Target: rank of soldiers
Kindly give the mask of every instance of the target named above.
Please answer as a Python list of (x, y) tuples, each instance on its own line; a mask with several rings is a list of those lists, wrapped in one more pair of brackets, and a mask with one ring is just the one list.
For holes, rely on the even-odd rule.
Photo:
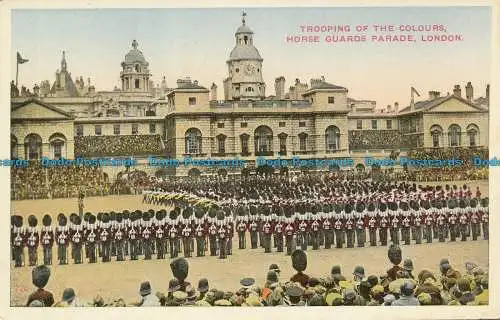
[(16, 267), (24, 266), (24, 248), (28, 248), (29, 266), (37, 265), (39, 246), (43, 251), (43, 263), (49, 265), (53, 263), (53, 246), (57, 247), (57, 263), (65, 265), (71, 258), (76, 265), (87, 259), (89, 263), (108, 262), (115, 256), (117, 261), (138, 260), (141, 255), (147, 261), (155, 255), (157, 259), (175, 258), (182, 252), (185, 257), (191, 257), (195, 251), (198, 258), (208, 253), (223, 259), (232, 254), (232, 239), (236, 231), (239, 249), (247, 248), (247, 232), (250, 239), (250, 248), (255, 249), (262, 247), (267, 254), (275, 249), (289, 255), (298, 247), (303, 250), (335, 247), (340, 248), (364, 247), (368, 239), (370, 246), (387, 246), (389, 241), (394, 244), (431, 243), (435, 239), (441, 242), (472, 239), (476, 240), (481, 236), (487, 240), (489, 236), (489, 209), (488, 198), (472, 197), (465, 194), (455, 197), (435, 197), (429, 198), (428, 194), (368, 197), (367, 199), (350, 197), (296, 200), (265, 200), (247, 199), (236, 202), (229, 199), (219, 202), (197, 198), (190, 195), (172, 195), (159, 192), (145, 192), (143, 202), (167, 205), (173, 208), (170, 212), (163, 210), (110, 212), (94, 215), (88, 212), (84, 214), (83, 221), (75, 212), (67, 218), (63, 213), (57, 216), (57, 225), (53, 226), (51, 215), (45, 215), (42, 220), (43, 226), (37, 229), (37, 218), (32, 215), (28, 217), (28, 228), (23, 227), (22, 216), (12, 216), (11, 235), (12, 255)]

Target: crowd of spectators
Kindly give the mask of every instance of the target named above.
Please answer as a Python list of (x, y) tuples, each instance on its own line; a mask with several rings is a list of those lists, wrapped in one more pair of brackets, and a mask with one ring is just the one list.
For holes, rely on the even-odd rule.
[(401, 136), (399, 131), (393, 130), (351, 130), (348, 135), (349, 147), (350, 150), (355, 150), (386, 149), (396, 149), (400, 147), (401, 143)]
[(155, 284), (159, 291), (153, 290), (151, 282), (145, 281), (138, 285), (137, 299), (127, 302), (121, 297), (105, 300), (100, 294), (87, 301), (77, 295), (73, 288), (66, 288), (62, 294), (55, 297), (51, 292), (44, 289), (50, 277), (50, 269), (46, 266), (37, 266), (33, 271), (33, 283), (37, 288), (27, 299), (26, 307), (129, 307), (194, 306), (206, 307), (215, 306), (253, 307), (294, 306), (408, 306), (431, 305), (489, 305), (488, 272), (474, 263), (467, 262), (464, 269), (460, 271), (453, 266), (448, 259), (444, 258), (439, 262), (439, 270), (436, 274), (427, 269), (415, 271), (412, 259), (406, 259), (402, 266), (394, 264), (384, 275), (368, 274), (363, 266), (356, 266), (352, 273), (343, 274), (341, 265), (334, 265), (328, 273), (321, 277), (309, 276), (302, 270), (290, 278), (281, 275), (278, 264), (271, 264), (268, 269), (265, 283), (257, 284), (252, 277), (243, 278), (240, 282), (241, 289), (233, 291), (215, 286), (205, 278), (200, 279), (197, 284), (187, 281), (188, 273), (186, 269), (184, 278), (174, 275), (169, 282)]
[(163, 154), (164, 148), (162, 140), (160, 135), (117, 135), (115, 136), (107, 135), (105, 136), (79, 136), (75, 137), (75, 156), (88, 157), (100, 157), (123, 156), (129, 157), (134, 156), (140, 156), (159, 155)]

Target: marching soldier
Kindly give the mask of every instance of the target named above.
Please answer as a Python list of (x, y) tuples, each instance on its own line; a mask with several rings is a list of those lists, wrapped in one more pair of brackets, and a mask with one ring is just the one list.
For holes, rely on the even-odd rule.
[(344, 226), (342, 217), (342, 213), (338, 212), (336, 213), (335, 214), (334, 224), (336, 243), (336, 248), (342, 248), (343, 246), (343, 232)]
[(127, 236), (125, 222), (124, 224), (123, 217), (123, 213), (118, 212), (116, 216), (116, 223), (113, 234), (113, 238), (116, 246), (116, 253), (117, 261), (125, 261), (124, 248), (126, 244), (126, 240)]
[(464, 205), (462, 199), (460, 202), (460, 212), (459, 221), (460, 225), (461, 241), (466, 241), (467, 239), (467, 228), (469, 221), (465, 208), (462, 206)]
[(489, 238), (489, 199), (484, 197), (481, 201), (481, 206), (479, 210), (482, 224), (483, 232), (483, 236), (484, 240), (488, 240)]
[(478, 210), (476, 207), (472, 207), (469, 209), (470, 215), (471, 226), (472, 236), (473, 240), (476, 241), (479, 235), (480, 231), (480, 218), (478, 214)]
[(152, 229), (156, 243), (157, 259), (164, 259), (165, 257), (165, 215), (163, 211), (158, 211), (155, 213), (156, 217), (156, 221)]
[(60, 265), (67, 265), (67, 250), (69, 239), (69, 231), (67, 225), (67, 218), (61, 213), (58, 218), (59, 225), (56, 230), (56, 241), (58, 245), (58, 259)]
[(44, 263), (46, 265), (52, 265), (52, 249), (54, 241), (54, 233), (51, 225), (52, 219), (50, 215), (46, 214), (42, 220), (43, 226), (41, 232), (41, 241), (43, 249)]
[(265, 253), (271, 253), (271, 234), (272, 232), (271, 227), (272, 227), (270, 222), (269, 221), (269, 217), (263, 217), (264, 220), (262, 226), (263, 240), (264, 245)]
[(256, 217), (254, 216), (250, 216), (251, 221), (249, 227), (250, 232), (251, 248), (253, 249), (257, 249), (258, 245), (258, 225), (256, 221)]
[(384, 202), (379, 205), (380, 217), (378, 225), (379, 223), (379, 236), (381, 243), (382, 246), (387, 246), (389, 221), (386, 210), (387, 210), (387, 206)]
[(131, 223), (130, 216), (131, 216), (130, 212), (128, 210), (124, 210), (122, 215), (123, 219), (124, 237), (124, 257), (128, 256), (130, 251), (130, 241), (128, 233), (129, 227), (130, 229)]
[(299, 226), (299, 239), (300, 237), (301, 248), (303, 251), (307, 251), (308, 243), (308, 236), (309, 228), (308, 224), (306, 220), (306, 216), (302, 213), (299, 217), (300, 221)]
[(179, 251), (179, 232), (177, 222), (178, 221), (171, 218), (172, 220), (169, 230), (170, 246), (170, 255), (172, 259), (177, 258)]
[(226, 257), (226, 245), (227, 241), (226, 236), (226, 232), (224, 224), (222, 220), (218, 220), (218, 223), (219, 227), (217, 233), (218, 231), (219, 245), (219, 258), (221, 259), (225, 259)]
[(433, 234), (434, 216), (434, 208), (429, 208), (426, 210), (425, 223), (425, 227), (426, 233), (425, 231), (427, 243), (432, 243), (433, 239)]
[(354, 246), (354, 235), (355, 233), (354, 228), (355, 228), (353, 220), (352, 221), (353, 216), (352, 211), (352, 205), (347, 203), (346, 208), (346, 220), (345, 225), (347, 241), (347, 248), (353, 248)]
[(239, 216), (237, 220), (237, 228), (239, 243), (239, 249), (245, 249), (246, 245), (245, 233), (247, 229), (247, 226), (244, 219), (247, 217), (245, 216), (246, 217), (240, 216)]
[(359, 247), (364, 247), (365, 243), (365, 229), (364, 212), (365, 206), (363, 203), (359, 203), (356, 207), (356, 214), (355, 214), (357, 219), (356, 222), (356, 235), (358, 246)]
[(81, 218), (77, 215), (74, 219), (74, 223), (73, 227), (71, 231), (71, 235), (72, 248), (74, 263), (77, 264), (81, 264), (82, 262), (82, 245), (84, 234), (84, 230), (81, 224), (82, 224)]
[(99, 230), (99, 238), (102, 249), (102, 262), (110, 262), (111, 260), (111, 255), (110, 257), (111, 251), (111, 231), (109, 225), (109, 214), (105, 212), (102, 216), (102, 222), (101, 226)]
[(197, 250), (197, 257), (201, 257), (205, 255), (205, 246), (206, 228), (202, 220), (200, 219), (196, 219), (195, 233)]
[(226, 217), (227, 222), (226, 222), (227, 246), (226, 244), (227, 251), (227, 255), (232, 255), (232, 240), (234, 236), (234, 225), (233, 220), (232, 213), (229, 213), (229, 216)]
[(391, 229), (390, 229), (392, 243), (399, 246), (399, 228), (400, 224), (399, 213), (399, 209), (397, 203), (392, 202), (390, 206), (393, 208), (391, 210), (393, 214), (391, 219), (390, 222)]
[(148, 212), (143, 212), (142, 219), (141, 238), (144, 251), (144, 260), (151, 260), (152, 256), (152, 249), (153, 239), (152, 228), (150, 222), (150, 213)]
[(454, 242), (456, 241), (457, 233), (457, 217), (456, 212), (457, 214), (457, 209), (455, 205), (455, 201), (454, 200), (450, 200), (448, 204), (449, 209), (448, 222), (450, 234), (450, 241)]
[(415, 236), (414, 236), (416, 243), (417, 244), (421, 244), (422, 240), (422, 227), (423, 221), (421, 213), (421, 208), (418, 203), (418, 202), (415, 201), (413, 206), (412, 209), (413, 210), (412, 215), (412, 223)]
[(280, 216), (274, 229), (274, 233), (276, 237), (276, 240), (277, 252), (283, 252), (283, 239), (284, 227), (282, 222), (284, 217)]
[(29, 225), (26, 236), (27, 240), (28, 253), (29, 261), (29, 266), (36, 266), (37, 264), (37, 259), (38, 257), (37, 250), (39, 243), (39, 235), (38, 231), (36, 227), (38, 222), (35, 216), (34, 215), (30, 215), (28, 219), (28, 223)]
[(185, 221), (182, 230), (183, 249), (184, 257), (186, 258), (191, 257), (191, 248), (190, 244), (192, 235), (192, 230), (191, 225), (188, 219), (185, 219)]
[(377, 220), (375, 211), (375, 207), (374, 203), (370, 203), (368, 206), (368, 218), (369, 216), (368, 225), (370, 244), (370, 246), (376, 246), (377, 244), (377, 239), (376, 235), (377, 227)]
[[(210, 255), (213, 256), (217, 256), (217, 247), (218, 229), (215, 222), (215, 218), (209, 218), (211, 219), (209, 228), (208, 228), (210, 247)], [(254, 248), (253, 243), (252, 244), (252, 248)], [(257, 246), (255, 242), (255, 244), (255, 249)]]
[(312, 218), (311, 229), (312, 240), (312, 244), (313, 250), (317, 250), (319, 247), (319, 238), (320, 228), (320, 224), (318, 220), (317, 214), (314, 214)]
[(17, 216), (13, 216), (13, 224), (14, 224), (11, 237), (13, 249), (14, 253), (15, 267), (22, 267), (24, 264), (24, 255), (25, 235), (26, 231), (23, 227), (23, 220), (22, 216)]
[(137, 212), (134, 212), (130, 213), (130, 226), (127, 233), (128, 239), (130, 246), (130, 259), (133, 260), (138, 260), (138, 257), (139, 253), (137, 249), (138, 247), (137, 243), (139, 240), (140, 230), (137, 224), (138, 219), (137, 218)]
[(97, 261), (96, 244), (97, 244), (98, 232), (96, 224), (96, 216), (92, 215), (89, 218), (89, 222), (85, 235), (86, 245), (86, 249), (88, 253), (89, 263), (96, 263)]
[(408, 207), (408, 203), (404, 202), (400, 204), (402, 207), (403, 212), (402, 213), (402, 231), (401, 229), (402, 237), (403, 242), (404, 241), (405, 245), (410, 245), (411, 243), (411, 236), (410, 232), (411, 226), (411, 221), (409, 216)]
[(442, 208), (441, 201), (437, 201), (436, 206), (437, 204), (437, 214), (438, 212), (437, 221), (437, 226), (438, 236), (439, 242), (445, 242), (445, 222), (446, 218), (445, 218), (443, 209)]
[(329, 213), (325, 213), (322, 225), (323, 233), (324, 231), (325, 241), (325, 249), (330, 249), (332, 244), (334, 240), (333, 238), (332, 223), (331, 221), (332, 217), (332, 212), (327, 212)]
[(287, 223), (285, 227), (285, 234), (286, 244), (287, 250), (286, 255), (291, 255), (294, 250), (295, 250), (294, 243), (295, 225), (292, 219), (293, 218), (287, 218)]

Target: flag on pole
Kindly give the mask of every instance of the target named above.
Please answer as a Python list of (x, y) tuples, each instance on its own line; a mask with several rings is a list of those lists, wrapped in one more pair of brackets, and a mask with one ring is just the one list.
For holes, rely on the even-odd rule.
[(420, 97), (420, 95), (417, 90), (413, 87), (411, 87), (411, 92), (416, 94), (416, 95)]
[(17, 63), (19, 64), (23, 64), (29, 61), (28, 59), (23, 59), (20, 54), (21, 53), (17, 52)]

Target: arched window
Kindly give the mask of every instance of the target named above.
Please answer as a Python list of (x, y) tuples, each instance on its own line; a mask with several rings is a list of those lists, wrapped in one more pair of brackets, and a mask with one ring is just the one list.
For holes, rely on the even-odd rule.
[(192, 128), (188, 130), (187, 129), (185, 136), (185, 150), (186, 154), (200, 154), (202, 151), (202, 135), (200, 130), (196, 128)]
[(17, 159), (18, 157), (18, 146), (17, 148), (18, 143), (18, 139), (13, 135), (11, 135), (11, 159)]
[(244, 36), (244, 43), (247, 44), (248, 44), (248, 36)]
[(441, 147), (441, 143), (443, 130), (442, 130), (441, 126), (437, 125), (433, 125), (432, 127), (431, 125), (430, 131), (432, 139), (432, 146), (435, 148)]
[(216, 137), (217, 141), (217, 149), (219, 154), (225, 154), (225, 144), (226, 136), (222, 134), (221, 134)]
[(249, 135), (245, 133), (240, 135), (241, 151), (242, 155), (249, 155), (249, 145), (248, 147)]
[(25, 146), (25, 159), (32, 160), (36, 160), (41, 158), (42, 156), (42, 141), (41, 137), (37, 134), (30, 134), (25, 138), (24, 142)]
[(141, 73), (141, 69), (139, 64), (136, 64), (135, 67), (135, 71), (139, 73), (140, 71)]
[(298, 135), (299, 141), (299, 150), (302, 151), (306, 151), (307, 149), (307, 138), (309, 136), (305, 133), (301, 133)]
[(472, 146), (477, 146), (478, 144), (478, 140), (479, 130), (478, 126), (474, 124), (470, 124), (467, 128), (467, 134), (469, 141), (469, 145)]
[(49, 145), (50, 155), (51, 155), (53, 159), (59, 159), (66, 156), (65, 148), (66, 146), (66, 139), (64, 135), (60, 133), (54, 133), (49, 139)]
[(272, 149), (273, 133), (272, 131), (269, 127), (265, 126), (260, 126), (255, 130), (254, 134), (255, 146), (255, 151), (256, 155), (265, 155), (271, 153), (273, 148)]
[(340, 131), (337, 127), (332, 125), (328, 127), (325, 131), (325, 148), (327, 152), (331, 152), (340, 149)]
[(247, 92), (254, 92), (254, 89), (252, 87), (248, 87), (244, 90)]
[(450, 126), (448, 130), (448, 134), (449, 146), (452, 147), (457, 147), (461, 145), (461, 130), (460, 126), (454, 124)]
[(138, 89), (140, 88), (140, 80), (139, 79), (135, 79), (135, 88)]

